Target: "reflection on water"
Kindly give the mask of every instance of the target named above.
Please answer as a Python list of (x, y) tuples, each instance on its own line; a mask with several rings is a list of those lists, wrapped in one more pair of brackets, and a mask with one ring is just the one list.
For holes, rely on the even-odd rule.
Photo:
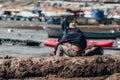
[[(22, 46), (17, 46), (5, 45), (1, 45), (0, 48), (0, 57), (7, 56), (5, 55), (16, 57), (28, 57), (32, 56), (30, 57), (35, 56), (46, 56), (46, 55), (48, 56), (50, 52), (51, 52), (55, 49), (54, 48), (46, 47), (42, 44), (38, 47), (34, 47)], [(26, 39), (38, 41), (43, 41), (47, 39), (49, 39), (47, 34), (44, 30), (40, 30), (24, 29), (14, 29), (0, 28), (0, 38), (6, 38), (17, 39), (21, 39), (26, 40)], [(120, 53), (120, 51), (118, 50), (106, 50), (104, 51), (105, 55), (119, 55)]]

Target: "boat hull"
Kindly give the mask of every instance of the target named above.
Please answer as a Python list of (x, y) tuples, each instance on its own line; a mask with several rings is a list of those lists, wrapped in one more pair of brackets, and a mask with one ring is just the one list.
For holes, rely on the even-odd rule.
[[(96, 31), (92, 32), (84, 32), (85, 35), (87, 39), (115, 39), (119, 37), (120, 37), (120, 31), (114, 31), (116, 32), (112, 31), (102, 31), (96, 32), (98, 31), (94, 32)], [(48, 37), (55, 38), (61, 38), (63, 34), (62, 30), (60, 28), (47, 26), (44, 28), (47, 32), (48, 33)]]

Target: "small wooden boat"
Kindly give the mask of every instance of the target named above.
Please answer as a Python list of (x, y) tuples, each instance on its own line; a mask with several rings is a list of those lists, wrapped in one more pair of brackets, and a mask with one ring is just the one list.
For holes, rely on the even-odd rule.
[[(95, 44), (96, 45), (103, 47), (112, 47), (113, 43), (113, 40), (88, 40), (87, 42), (87, 46)], [(58, 41), (57, 39), (51, 39), (44, 41), (44, 44), (45, 46), (54, 47), (57, 45)], [(67, 43), (66, 44), (67, 46)]]
[[(86, 27), (80, 27), (80, 30), (81, 28), (84, 33), (87, 39), (115, 39), (119, 37), (120, 37), (120, 31), (115, 30), (114, 28), (119, 28), (117, 27), (116, 27), (112, 26), (114, 27), (110, 26), (104, 27), (99, 26), (97, 27), (88, 26)], [(63, 34), (62, 30), (61, 30), (60, 26), (58, 27), (54, 27), (56, 26), (48, 25), (50, 26), (45, 26), (44, 28), (47, 32), (49, 37), (56, 38), (61, 38)]]

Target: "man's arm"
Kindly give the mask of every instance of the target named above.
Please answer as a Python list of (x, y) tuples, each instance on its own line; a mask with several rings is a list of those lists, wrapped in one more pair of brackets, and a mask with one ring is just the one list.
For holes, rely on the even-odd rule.
[(71, 41), (70, 40), (70, 34), (66, 34), (68, 35), (63, 36), (61, 40), (60, 40), (55, 48), (56, 50), (58, 46), (63, 43)]

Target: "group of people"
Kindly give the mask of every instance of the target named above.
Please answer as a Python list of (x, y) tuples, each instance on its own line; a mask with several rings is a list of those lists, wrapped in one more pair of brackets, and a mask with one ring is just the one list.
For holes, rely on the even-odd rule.
[[(86, 38), (83, 32), (78, 28), (76, 23), (75, 22), (71, 22), (71, 23), (66, 19), (68, 18), (65, 18), (61, 25), (61, 27), (63, 31), (63, 35), (61, 39), (59, 41), (56, 47), (55, 48), (54, 54), (57, 56), (66, 56), (71, 57), (80, 56), (83, 54), (81, 54), (84, 49), (85, 49), (87, 45), (86, 42)], [(67, 43), (69, 44), (65, 45), (63, 44), (67, 42)]]

